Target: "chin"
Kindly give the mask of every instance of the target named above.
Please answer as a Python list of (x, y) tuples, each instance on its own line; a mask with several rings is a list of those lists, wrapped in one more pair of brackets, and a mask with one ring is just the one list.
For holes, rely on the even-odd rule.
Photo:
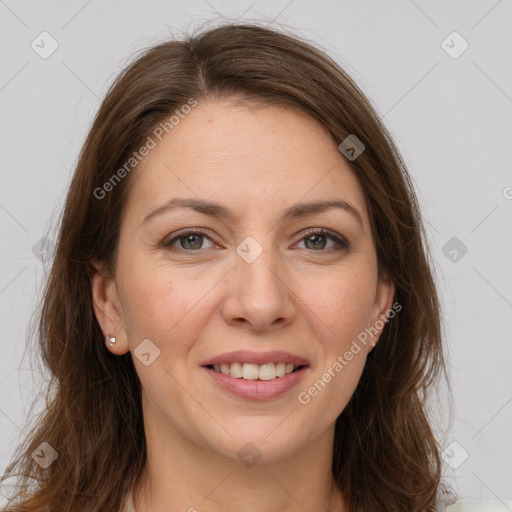
[(211, 450), (227, 458), (244, 462), (246, 460), (267, 463), (278, 461), (290, 456), (295, 452), (299, 452), (306, 442), (303, 436), (291, 432), (288, 425), (280, 431), (279, 423), (284, 418), (260, 421), (253, 417), (251, 427), (233, 426), (225, 431), (221, 428), (217, 430), (219, 437), (211, 439), (212, 429), (205, 433), (208, 437), (204, 438), (205, 443), (209, 445)]

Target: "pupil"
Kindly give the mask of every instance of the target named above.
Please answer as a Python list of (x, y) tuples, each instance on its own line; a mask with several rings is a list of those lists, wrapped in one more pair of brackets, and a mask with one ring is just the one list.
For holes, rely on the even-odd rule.
[(200, 248), (202, 239), (202, 235), (198, 235), (192, 234), (181, 238), (183, 242), (183, 239), (185, 242), (185, 246), (182, 242), (183, 249), (195, 249)]
[[(307, 238), (307, 242), (312, 242), (314, 247), (322, 249), (325, 247), (325, 237), (322, 235), (312, 235)], [(323, 244), (320, 243), (323, 242)]]

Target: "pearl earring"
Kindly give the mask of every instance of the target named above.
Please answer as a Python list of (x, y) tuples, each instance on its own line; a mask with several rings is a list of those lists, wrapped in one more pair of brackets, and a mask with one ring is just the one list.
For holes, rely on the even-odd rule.
[(106, 339), (109, 343), (109, 347), (113, 347), (116, 342), (116, 338), (107, 334)]

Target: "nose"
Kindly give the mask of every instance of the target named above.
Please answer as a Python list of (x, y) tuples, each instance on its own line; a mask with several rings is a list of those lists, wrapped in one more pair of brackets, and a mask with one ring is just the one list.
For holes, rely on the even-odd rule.
[(239, 326), (249, 330), (258, 332), (271, 331), (281, 328), (293, 322), (296, 315), (296, 311), (292, 284), (282, 268), (277, 256), (270, 251), (265, 250), (255, 261), (249, 263), (236, 254), (235, 261), (235, 267), (229, 274), (229, 280), (228, 291), (222, 309), (224, 320), (230, 325)]

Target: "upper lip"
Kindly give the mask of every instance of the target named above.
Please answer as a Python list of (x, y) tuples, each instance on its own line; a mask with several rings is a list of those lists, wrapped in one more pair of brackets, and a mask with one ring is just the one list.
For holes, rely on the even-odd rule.
[(236, 362), (243, 363), (251, 363), (260, 365), (268, 363), (280, 363), (293, 364), (296, 366), (307, 366), (308, 362), (306, 359), (294, 354), (282, 351), (252, 352), (250, 351), (234, 351), (222, 354), (202, 362), (201, 366), (228, 364)]

